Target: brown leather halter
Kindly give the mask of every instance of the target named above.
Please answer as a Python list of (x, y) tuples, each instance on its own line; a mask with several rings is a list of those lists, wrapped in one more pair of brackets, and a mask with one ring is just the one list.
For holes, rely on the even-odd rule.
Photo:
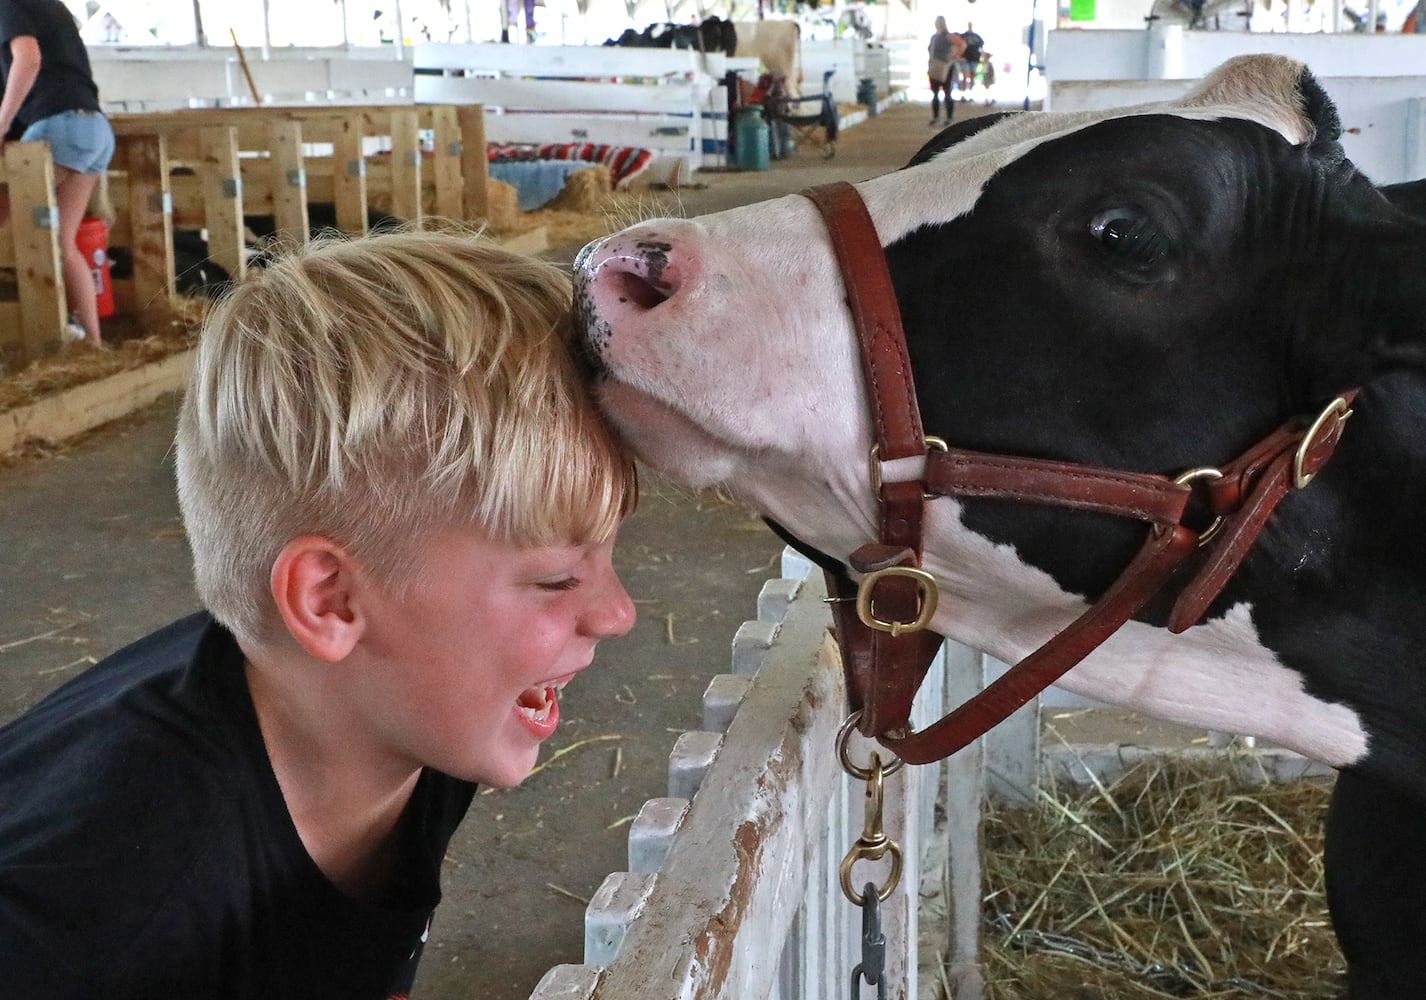
[[(930, 763), (956, 752), (998, 724), (1082, 660), (1142, 608), (1196, 552), (1204, 559), (1174, 601), (1168, 628), (1179, 633), (1196, 623), (1236, 570), (1276, 506), (1291, 488), (1305, 486), (1331, 455), (1340, 438), (1355, 390), (1333, 400), (1313, 421), (1291, 420), (1227, 466), (1189, 470), (1176, 478), (957, 449), (924, 435), (899, 311), (880, 241), (865, 205), (850, 183), (836, 182), (802, 191), (822, 213), (840, 266), (848, 304), (857, 333), (876, 440), (871, 456), (872, 483), (879, 500), (879, 539), (855, 550), (847, 561), (862, 578), (856, 583), (845, 570), (826, 574), (855, 725), (909, 763)], [(1047, 504), (1138, 519), (1152, 526), (1142, 547), (1117, 580), (1084, 614), (970, 700), (921, 732), (910, 731), (911, 703), (943, 638), (927, 628), (936, 607), (937, 582), (921, 568), (924, 500), (947, 496), (979, 497)], [(1196, 485), (1215, 521), (1200, 533), (1181, 523)], [(882, 479), (882, 462), (924, 457), (924, 472), (915, 480)]]

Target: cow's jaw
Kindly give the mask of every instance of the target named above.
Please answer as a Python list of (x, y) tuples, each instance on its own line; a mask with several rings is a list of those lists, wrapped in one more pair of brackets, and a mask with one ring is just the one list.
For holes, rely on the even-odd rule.
[(819, 230), (814, 208), (805, 198), (792, 197), (692, 220), (651, 220), (585, 248), (575, 264), (576, 311), (598, 378), (597, 390), (602, 408), (644, 461), (679, 482), (694, 486), (722, 485), (820, 550), (842, 556), (874, 535), (875, 520), (865, 461), (872, 440), (864, 406), (848, 407), (845, 400), (862, 398), (861, 373), (837, 269), (827, 242), (783, 235)]

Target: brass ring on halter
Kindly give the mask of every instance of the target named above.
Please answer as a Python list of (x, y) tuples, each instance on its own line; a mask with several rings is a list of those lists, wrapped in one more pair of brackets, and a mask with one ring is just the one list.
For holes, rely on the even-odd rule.
[[(1219, 469), (1209, 466), (1203, 466), (1190, 469), (1182, 473), (1174, 479), (1174, 484), (1186, 486), (1197, 480), (1218, 480), (1223, 478), (1223, 473)], [(1220, 514), (1198, 536), (1197, 545), (1202, 546), (1214, 537), (1222, 526), (1224, 519)]]
[[(859, 767), (850, 761), (848, 744), (851, 734), (862, 715), (862, 710), (858, 709), (850, 714), (839, 729), (836, 740), (838, 759), (845, 772), (858, 780), (871, 780), (876, 773), (870, 769)], [(905, 762), (897, 757), (893, 757), (892, 763), (880, 768), (881, 777), (887, 777), (895, 773), (903, 767)]]

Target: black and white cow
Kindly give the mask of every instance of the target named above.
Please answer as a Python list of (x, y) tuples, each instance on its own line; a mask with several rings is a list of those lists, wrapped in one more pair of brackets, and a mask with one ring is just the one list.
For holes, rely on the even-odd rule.
[[(1192, 725), (1263, 736), (1341, 769), (1328, 819), (1329, 902), (1357, 1000), (1426, 996), (1426, 490), (1426, 225), (1398, 209), (1342, 155), (1336, 110), (1303, 65), (1281, 57), (1252, 56), (1225, 63), (1181, 102), (1102, 113), (1013, 115), (947, 129), (903, 170), (857, 185), (882, 243), (906, 330), (925, 431), (960, 447), (1169, 475), (1230, 460), (1290, 417), (1315, 414), (1339, 391), (1360, 387), (1337, 454), (1311, 485), (1286, 497), (1240, 569), (1200, 622), (1175, 636), (1156, 612), (1129, 623), (1060, 682), (1075, 692)], [(866, 458), (872, 438), (856, 342), (824, 225), (808, 199), (794, 196), (693, 220), (648, 221), (586, 248), (576, 263), (577, 307), (604, 409), (648, 463), (686, 484), (727, 486), (809, 546), (840, 561), (877, 534)], [(925, 565), (940, 583), (935, 629), (1014, 663), (1042, 644), (1106, 589), (1144, 539), (1144, 527), (1106, 516), (987, 500), (938, 499), (928, 504)]]

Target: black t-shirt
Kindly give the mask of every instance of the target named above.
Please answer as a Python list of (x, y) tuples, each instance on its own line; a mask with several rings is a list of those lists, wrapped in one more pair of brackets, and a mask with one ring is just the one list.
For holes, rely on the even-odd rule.
[(29, 125), (61, 112), (75, 110), (100, 110), (97, 86), (93, 80), (89, 58), (73, 18), (60, 0), (0, 0), (0, 75), (8, 81), (13, 60), (9, 42), (14, 38), (28, 35), (36, 38), (40, 49), (41, 67), (32, 89), (17, 114), (10, 137), (16, 137)]
[(245, 680), (243, 655), (227, 631), (202, 613), (182, 620), (115, 654), (68, 683), (0, 732), (0, 994), (64, 1000), (252, 998), (256, 1000), (379, 1000), (408, 993), (439, 892), (440, 867), (447, 843), (471, 803), (475, 786), (427, 769), (420, 778), (402, 821), (400, 893), (377, 904), (356, 901), (340, 893), (321, 873), (302, 845), (269, 763)]
[(983, 48), (984, 42), (983, 38), (973, 31), (967, 30), (961, 34), (966, 44), (963, 60), (974, 63), (978, 62)]

